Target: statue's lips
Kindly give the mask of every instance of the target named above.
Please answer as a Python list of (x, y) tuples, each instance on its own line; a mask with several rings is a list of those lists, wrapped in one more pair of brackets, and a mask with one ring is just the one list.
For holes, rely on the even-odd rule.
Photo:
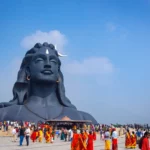
[(43, 70), (41, 73), (48, 75), (50, 75), (54, 73), (50, 70)]

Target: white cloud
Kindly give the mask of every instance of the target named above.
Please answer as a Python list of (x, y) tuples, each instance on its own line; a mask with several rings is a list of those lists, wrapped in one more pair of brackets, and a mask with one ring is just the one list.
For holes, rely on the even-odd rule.
[(46, 42), (51, 43), (55, 45), (57, 45), (57, 50), (58, 48), (61, 52), (62, 51), (67, 42), (66, 36), (59, 31), (58, 30), (54, 30), (47, 32), (43, 32), (39, 30), (34, 33), (23, 38), (23, 40), (21, 42), (21, 46), (26, 49), (30, 49), (31, 48), (37, 43), (42, 43)]
[[(66, 72), (74, 74), (84, 74), (88, 75), (91, 74), (96, 74), (109, 73), (113, 72), (114, 68), (114, 67), (110, 61), (107, 57), (93, 57), (89, 58), (85, 58), (83, 61), (80, 62), (77, 60), (70, 61), (65, 64), (64, 67)], [(59, 50), (63, 50), (63, 49), (67, 42), (66, 36), (59, 31), (58, 30), (54, 30), (47, 32), (43, 32), (39, 30), (40, 31), (37, 31), (31, 35), (24, 37), (22, 41), (21, 42), (22, 47), (29, 49), (35, 45), (35, 43), (40, 42), (42, 43), (45, 42), (56, 44)], [(110, 28), (112, 28), (111, 30), (114, 28), (112, 27)]]
[(65, 65), (64, 68), (65, 71), (72, 74), (89, 75), (95, 75), (108, 73), (112, 73), (114, 71), (114, 67), (113, 65), (107, 57), (90, 57), (92, 58), (87, 58), (80, 62), (78, 61), (73, 61)]

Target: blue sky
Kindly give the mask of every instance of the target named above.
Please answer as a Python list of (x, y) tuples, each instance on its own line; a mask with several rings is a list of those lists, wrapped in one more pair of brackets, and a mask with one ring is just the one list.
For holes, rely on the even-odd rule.
[(104, 122), (108, 123), (115, 122), (126, 123), (133, 122), (150, 123), (148, 115), (150, 112), (149, 105), (150, 107), (150, 58), (150, 0), (81, 0), (64, 0), (66, 1), (58, 0), (53, 1), (45, 0), (38, 0), (34, 1), (26, 0), (7, 0), (1, 2), (0, 9), (0, 49), (1, 53), (0, 58), (0, 68), (2, 72), (0, 76), (0, 82), (2, 83), (0, 87), (0, 101), (7, 101), (11, 99), (12, 95), (11, 93), (13, 84), (15, 81), (20, 62), (26, 51), (34, 45), (34, 42), (46, 40), (58, 45), (58, 47), (62, 53), (66, 53), (68, 57), (63, 59), (63, 64), (62, 68), (65, 76), (65, 82), (67, 95), (74, 104), (81, 110), (89, 112), (96, 117), (99, 122)]

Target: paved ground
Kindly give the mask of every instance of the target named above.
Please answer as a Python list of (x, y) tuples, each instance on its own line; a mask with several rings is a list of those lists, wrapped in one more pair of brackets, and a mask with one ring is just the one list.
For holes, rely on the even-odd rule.
[[(19, 144), (19, 138), (18, 141), (14, 143), (14, 142), (11, 141), (12, 138), (10, 137), (0, 137), (0, 150), (70, 150), (70, 142), (65, 142), (61, 141), (58, 139), (57, 138), (53, 144), (48, 144), (44, 143), (44, 140), (43, 143), (33, 143), (31, 141), (29, 146), (26, 146), (25, 140), (24, 139), (23, 146), (18, 146)], [(97, 142), (96, 140), (94, 143), (94, 150), (104, 150), (104, 141), (100, 141), (98, 136)], [(124, 145), (124, 138), (121, 138), (120, 136), (119, 141), (119, 146), (118, 150), (125, 150)], [(139, 148), (135, 149), (137, 150)]]

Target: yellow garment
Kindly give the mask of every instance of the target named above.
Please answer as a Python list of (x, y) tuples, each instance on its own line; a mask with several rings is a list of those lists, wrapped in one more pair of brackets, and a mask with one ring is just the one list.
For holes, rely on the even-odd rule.
[(38, 131), (39, 137), (39, 142), (42, 142), (43, 138), (43, 134), (42, 130), (40, 130)]
[(88, 139), (88, 133), (86, 132), (84, 132), (84, 134), (86, 138), (86, 143)]
[(46, 143), (50, 143), (51, 140), (50, 135), (50, 134), (47, 130), (46, 133), (46, 137), (45, 135)]
[(111, 150), (111, 145), (110, 140), (105, 140), (105, 150)]

